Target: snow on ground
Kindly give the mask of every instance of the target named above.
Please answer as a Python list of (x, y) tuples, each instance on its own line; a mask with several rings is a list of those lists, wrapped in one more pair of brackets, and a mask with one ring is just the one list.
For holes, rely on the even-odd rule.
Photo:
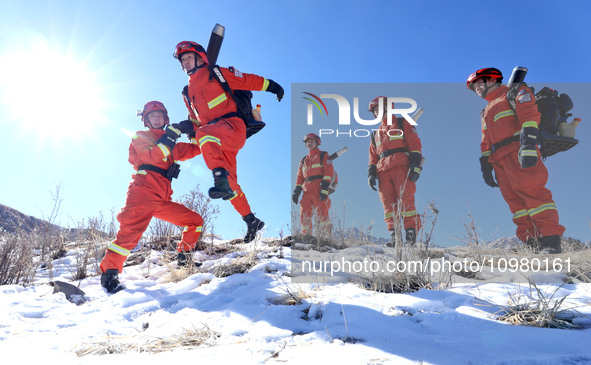
[[(388, 294), (365, 290), (353, 282), (326, 285), (315, 283), (292, 283), (289, 279), (291, 250), (285, 246), (281, 252), (266, 241), (258, 243), (258, 263), (246, 273), (219, 278), (210, 273), (213, 267), (252, 251), (254, 247), (244, 245), (236, 252), (210, 257), (202, 271), (177, 282), (171, 281), (175, 264), (163, 265), (162, 253), (152, 252), (150, 258), (140, 265), (125, 267), (121, 279), (127, 289), (110, 296), (99, 285), (99, 275), (82, 280), (80, 286), (89, 301), (80, 305), (71, 304), (62, 293), (52, 294), (47, 271), (39, 270), (36, 285), (25, 287), (14, 285), (0, 286), (0, 353), (4, 359), (18, 359), (18, 363), (125, 364), (138, 360), (143, 364), (189, 361), (204, 364), (257, 364), (261, 363), (322, 364), (591, 364), (591, 284), (539, 285), (551, 292), (558, 290), (557, 297), (568, 295), (564, 306), (577, 309), (575, 321), (584, 329), (568, 330), (515, 326), (495, 320), (500, 310), (514, 298), (528, 293), (529, 286), (512, 283), (459, 284), (445, 290), (421, 290), (408, 294)], [(202, 330), (207, 334), (200, 345), (177, 348), (157, 353), (140, 351), (159, 341), (189, 339), (191, 330)], [(69, 281), (72, 254), (54, 262), (54, 280)], [(301, 304), (290, 305), (278, 304), (287, 292), (304, 294)], [(127, 352), (102, 355), (84, 355), (101, 350), (128, 348)]]

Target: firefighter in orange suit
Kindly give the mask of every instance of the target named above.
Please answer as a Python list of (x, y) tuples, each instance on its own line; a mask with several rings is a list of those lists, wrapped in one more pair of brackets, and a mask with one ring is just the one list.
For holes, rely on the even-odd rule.
[[(236, 165), (236, 156), (240, 149), (244, 146), (246, 138), (246, 129), (245, 122), (239, 117), (236, 104), (231, 95), (227, 93), (210, 73), (207, 55), (202, 46), (194, 42), (183, 41), (177, 45), (174, 54), (189, 77), (188, 91), (185, 100), (189, 113), (190, 120), (194, 123), (191, 130), (183, 129), (183, 132), (191, 133), (194, 129), (196, 139), (201, 149), (206, 164), (213, 174), (214, 180), (214, 186), (209, 191), (209, 196), (213, 199), (221, 198), (230, 201), (235, 209), (247, 224), (247, 232), (243, 242), (250, 242), (256, 237), (256, 233), (264, 227), (264, 222), (254, 216), (245, 195), (237, 182)], [(233, 68), (220, 67), (221, 74), (232, 90), (247, 90), (266, 91), (276, 94), (278, 101), (282, 99), (284, 92), (283, 88), (274, 81), (252, 74), (243, 73)]]
[[(483, 68), (468, 76), (467, 87), (489, 103), (481, 112), (482, 130), (481, 153), (480, 161), (482, 174), (486, 184), (492, 187), (499, 187), (504, 198), (513, 214), (513, 220), (517, 227), (516, 236), (535, 250), (544, 250), (550, 253), (561, 253), (561, 237), (565, 229), (559, 222), (558, 212), (550, 191), (545, 187), (548, 177), (548, 172), (540, 157), (540, 152), (537, 146), (537, 139), (540, 117), (534, 96), (529, 88), (523, 84), (510, 97), (508, 87), (501, 84), (502, 74), (497, 68)], [(493, 174), (493, 170), (496, 176), (496, 182)]]
[(392, 246), (396, 241), (395, 219), (402, 217), (406, 236), (406, 243), (412, 245), (416, 243), (416, 236), (421, 227), (421, 220), (415, 206), (414, 197), (416, 190), (416, 182), (420, 176), (422, 155), (421, 150), (421, 142), (414, 127), (405, 119), (392, 116), (389, 124), (387, 113), (387, 97), (381, 96), (370, 101), (368, 110), (373, 113), (377, 119), (382, 112), (383, 117), (379, 129), (372, 134), (369, 150), (368, 183), (372, 189), (376, 190), (376, 179), (378, 183), (379, 196), (384, 208), (385, 215), (384, 219), (392, 236)]
[(123, 288), (119, 284), (118, 275), (122, 270), (123, 265), (130, 252), (138, 243), (153, 217), (184, 227), (181, 240), (178, 244), (178, 267), (193, 265), (191, 251), (195, 248), (203, 227), (203, 220), (200, 215), (181, 204), (171, 200), (171, 180), (178, 175), (178, 165), (174, 162), (190, 159), (201, 153), (198, 145), (189, 143), (175, 143), (180, 134), (178, 123), (170, 125), (167, 110), (161, 102), (151, 101), (146, 104), (141, 114), (142, 121), (149, 130), (136, 132), (129, 147), (129, 160), (136, 172), (129, 186), (125, 205), (117, 217), (120, 227), (115, 240), (108, 245), (105, 256), (99, 265), (102, 271), (101, 284), (110, 294)]
[(321, 230), (330, 230), (329, 211), (331, 204), (329, 196), (329, 188), (334, 172), (333, 165), (328, 153), (318, 148), (321, 143), (320, 137), (314, 133), (310, 133), (305, 136), (303, 140), (309, 152), (300, 162), (297, 175), (295, 188), (292, 196), (292, 200), (296, 205), (302, 191), (304, 193), (300, 203), (300, 218), (303, 234), (312, 234), (313, 220), (314, 215), (316, 214), (321, 226)]

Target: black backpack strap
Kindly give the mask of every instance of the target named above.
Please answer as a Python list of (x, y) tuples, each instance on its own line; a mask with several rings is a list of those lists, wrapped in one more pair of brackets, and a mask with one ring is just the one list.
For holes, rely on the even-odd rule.
[(323, 165), (324, 157), (326, 156), (327, 152), (325, 151), (321, 151), (320, 158), (320, 163), (322, 167)]
[(224, 91), (228, 93), (236, 104), (236, 108), (240, 118), (246, 123), (247, 117), (243, 115), (242, 111), (239, 107), (239, 104), (236, 97), (234, 93), (223, 76), (220, 69), (218, 65), (214, 65), (209, 67), (210, 72), (210, 76), (212, 75), (218, 81), (222, 87)]
[[(192, 109), (199, 114), (198, 110), (197, 109), (193, 104), (189, 96), (188, 88), (188, 84), (183, 87), (182, 94), (184, 99), (190, 108)], [(190, 117), (189, 117), (186, 119), (190, 119)], [(188, 115), (190, 116), (190, 114)]]

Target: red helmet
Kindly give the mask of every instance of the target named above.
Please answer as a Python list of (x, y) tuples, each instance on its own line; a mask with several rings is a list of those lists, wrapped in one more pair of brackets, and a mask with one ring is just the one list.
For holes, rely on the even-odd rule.
[(182, 41), (176, 45), (175, 50), (172, 56), (180, 61), (182, 54), (188, 52), (194, 52), (200, 56), (207, 65), (209, 63), (205, 49), (197, 43), (190, 41)]
[(304, 143), (308, 141), (309, 139), (313, 139), (317, 141), (318, 147), (321, 143), (321, 141), (319, 136), (313, 133), (310, 133), (306, 135), (303, 140)]
[(160, 111), (164, 112), (165, 125), (169, 124), (169, 119), (166, 107), (161, 102), (157, 101), (151, 101), (146, 103), (142, 111), (138, 111), (138, 115), (141, 115), (142, 122), (143, 122), (145, 127), (152, 128), (148, 123), (149, 122), (147, 116), (150, 112), (156, 111)]
[(380, 97), (382, 100), (383, 105), (384, 103), (384, 111), (387, 110), (387, 99), (389, 99), (385, 96), (379, 96), (375, 98), (369, 103), (368, 110), (368, 111), (373, 113), (373, 109), (377, 107), (379, 105)]
[(498, 83), (502, 82), (503, 77), (501, 71), (495, 68), (484, 68), (476, 71), (469, 76), (466, 82), (468, 89), (473, 90), (472, 84), (479, 79), (485, 77), (490, 77), (496, 79)]

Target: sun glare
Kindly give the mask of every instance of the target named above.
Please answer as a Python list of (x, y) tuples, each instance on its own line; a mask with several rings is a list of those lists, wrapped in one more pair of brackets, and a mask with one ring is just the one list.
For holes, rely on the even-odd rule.
[(22, 124), (24, 133), (36, 132), (40, 138), (54, 138), (75, 136), (83, 132), (89, 132), (101, 118), (100, 106), (102, 102), (100, 90), (92, 73), (87, 70), (84, 63), (67, 53), (61, 53), (51, 48), (43, 38), (24, 48), (15, 48), (8, 54), (0, 54), (0, 67), (4, 70), (2, 84), (5, 89), (2, 102), (8, 105), (12, 122)]

